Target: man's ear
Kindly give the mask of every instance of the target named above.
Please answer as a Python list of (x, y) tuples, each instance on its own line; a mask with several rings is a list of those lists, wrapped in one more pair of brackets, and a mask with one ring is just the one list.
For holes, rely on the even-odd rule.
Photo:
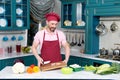
[(47, 26), (48, 22), (46, 19), (46, 24)]

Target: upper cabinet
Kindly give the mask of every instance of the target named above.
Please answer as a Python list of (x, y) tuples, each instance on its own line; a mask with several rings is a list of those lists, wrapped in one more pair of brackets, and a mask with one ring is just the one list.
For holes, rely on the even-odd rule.
[(81, 29), (84, 29), (85, 27), (86, 22), (85, 17), (85, 0), (61, 0), (61, 7), (62, 5), (61, 12), (61, 27), (64, 28)]
[[(93, 8), (93, 15), (96, 16), (106, 16), (104, 15), (109, 16), (117, 15), (115, 16), (120, 15), (120, 9), (119, 11), (120, 7), (120, 0), (87, 0), (87, 3), (86, 1), (87, 5), (86, 5), (87, 9), (89, 8)], [(87, 11), (87, 12), (88, 12), (89, 11)]]
[(22, 30), (30, 28), (29, 27), (29, 0), (0, 0), (0, 30)]
[(87, 4), (89, 7), (102, 6), (100, 7), (105, 6), (120, 6), (120, 0), (87, 0)]

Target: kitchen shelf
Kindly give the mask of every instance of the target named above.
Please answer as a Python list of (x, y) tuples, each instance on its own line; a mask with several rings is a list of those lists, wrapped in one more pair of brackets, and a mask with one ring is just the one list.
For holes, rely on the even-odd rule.
[[(0, 26), (0, 30), (22, 30), (29, 29), (30, 25), (29, 27), (30, 20), (29, 17), (30, 13), (29, 8), (30, 2), (29, 4), (30, 0), (20, 0), (20, 2), (19, 3), (15, 2), (18, 0), (2, 0), (4, 1), (0, 1), (0, 5), (1, 9), (3, 8), (4, 9), (3, 14), (1, 11), (0, 15), (0, 19), (5, 19), (6, 21), (6, 22), (4, 25), (1, 21)], [(21, 19), (21, 21), (17, 22), (16, 21), (17, 19)], [(17, 9), (19, 10), (16, 10)]]

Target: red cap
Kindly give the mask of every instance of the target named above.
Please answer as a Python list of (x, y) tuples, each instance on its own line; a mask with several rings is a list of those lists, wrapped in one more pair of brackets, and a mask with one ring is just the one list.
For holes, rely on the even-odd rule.
[(58, 21), (59, 22), (60, 21), (60, 17), (57, 13), (51, 12), (47, 14), (46, 13), (45, 17), (47, 21)]

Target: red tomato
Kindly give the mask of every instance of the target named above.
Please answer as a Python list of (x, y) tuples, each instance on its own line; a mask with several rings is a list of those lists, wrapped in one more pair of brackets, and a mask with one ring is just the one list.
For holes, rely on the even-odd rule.
[(29, 66), (31, 67), (32, 68), (36, 65), (33, 64)]

